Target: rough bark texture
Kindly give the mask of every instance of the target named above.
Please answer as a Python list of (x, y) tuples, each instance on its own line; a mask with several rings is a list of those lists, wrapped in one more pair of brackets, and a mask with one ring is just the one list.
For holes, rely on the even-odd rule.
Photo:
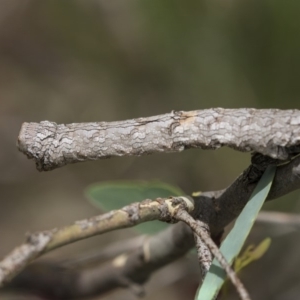
[(288, 159), (291, 154), (300, 153), (300, 110), (289, 110), (267, 109), (263, 110), (249, 109), (227, 109), (217, 108), (190, 112), (176, 111), (162, 115), (116, 122), (81, 123), (75, 124), (59, 125), (53, 122), (45, 121), (38, 123), (24, 123), (19, 134), (18, 143), (18, 148), (29, 157), (34, 159), (39, 170), (51, 170), (64, 165), (81, 161), (127, 155), (141, 155), (159, 152), (179, 152), (189, 148), (215, 149), (223, 146), (227, 146), (242, 151), (254, 151), (274, 158), (283, 160)]

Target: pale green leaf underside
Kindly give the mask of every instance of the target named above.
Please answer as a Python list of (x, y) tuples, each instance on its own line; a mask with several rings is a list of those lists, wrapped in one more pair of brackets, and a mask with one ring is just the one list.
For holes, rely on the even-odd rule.
[[(148, 182), (144, 181), (117, 181), (113, 182), (104, 182), (97, 184), (95, 184), (87, 188), (86, 193), (92, 204), (104, 211), (109, 211), (121, 208), (132, 203), (141, 201), (147, 199), (166, 198), (172, 196), (181, 196), (185, 194), (183, 191), (178, 188), (168, 184), (157, 181), (152, 181)], [(153, 234), (169, 226), (166, 223), (158, 221), (153, 221), (141, 224), (133, 228), (142, 234)]]

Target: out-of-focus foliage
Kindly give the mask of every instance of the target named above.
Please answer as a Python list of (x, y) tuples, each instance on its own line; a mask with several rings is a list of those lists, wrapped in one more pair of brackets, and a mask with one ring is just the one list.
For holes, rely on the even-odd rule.
[[(92, 204), (106, 212), (113, 210), (120, 209), (125, 206), (132, 204), (130, 203), (140, 202), (147, 199), (167, 198), (171, 196), (183, 196), (185, 193), (178, 188), (165, 183), (156, 181), (152, 182), (138, 181), (121, 181), (119, 182), (104, 182), (90, 186), (87, 190), (86, 193)], [(166, 228), (169, 224), (159, 221), (150, 221), (152, 222), (143, 223), (132, 228), (142, 234), (154, 234)]]
[(261, 243), (256, 246), (252, 244), (247, 247), (242, 254), (235, 259), (234, 264), (234, 271), (239, 272), (252, 262), (261, 258), (266, 252), (269, 248), (271, 244), (271, 239), (269, 238), (265, 238)]
[[(300, 69), (300, 34), (299, 1), (243, 0), (188, 0), (184, 1), (134, 0), (79, 0), (69, 1), (47, 0), (0, 0), (0, 7), (0, 202), (0, 256), (4, 255), (22, 240), (25, 232), (60, 226), (99, 213), (85, 202), (82, 191), (89, 185), (95, 182), (111, 180), (149, 180), (158, 179), (180, 187), (187, 192), (222, 189), (231, 183), (249, 163), (251, 155), (227, 149), (215, 151), (189, 150), (179, 154), (157, 155), (134, 158), (119, 158), (72, 165), (50, 172), (40, 173), (35, 170), (34, 164), (17, 151), (15, 144), (22, 122), (49, 120), (61, 123), (97, 121), (110, 121), (158, 114), (176, 110), (189, 110), (213, 107), (256, 107), (299, 108), (300, 88), (298, 81)], [(116, 239), (126, 238), (129, 234), (123, 231), (81, 242), (52, 253), (53, 257), (70, 256), (87, 249), (101, 246)], [(283, 291), (292, 291), (291, 285), (299, 286), (300, 277), (296, 274), (289, 276), (280, 271), (271, 273), (270, 289), (263, 289), (255, 298), (267, 290), (277, 290), (273, 295), (263, 294), (262, 299), (275, 299), (276, 295), (281, 295), (281, 299), (287, 299)], [(300, 212), (299, 191), (286, 197), (269, 203), (266, 208)], [(186, 277), (186, 282), (176, 289), (167, 292), (172, 299), (192, 298), (197, 283)], [(283, 262), (279, 267), (290, 273), (299, 262), (295, 237), (292, 241), (294, 252), (289, 253), (288, 261), (292, 267), (288, 268), (281, 256), (283, 251), (275, 250), (272, 258)], [(281, 247), (276, 239), (279, 227), (268, 233), (274, 242), (271, 248)], [(261, 281), (258, 276), (264, 272), (263, 268), (254, 276), (250, 276), (249, 282), (258, 285)], [(149, 293), (149, 298), (159, 299), (162, 291)], [(269, 251), (261, 260), (260, 267), (268, 259)], [(286, 251), (289, 240), (284, 243)]]

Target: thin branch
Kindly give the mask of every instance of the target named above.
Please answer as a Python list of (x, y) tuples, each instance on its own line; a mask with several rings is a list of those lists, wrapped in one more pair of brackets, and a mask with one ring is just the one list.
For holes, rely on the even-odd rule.
[[(11, 282), (12, 288), (21, 289), (28, 291), (35, 291), (39, 294), (43, 294), (46, 298), (57, 299), (70, 299), (88, 297), (102, 294), (120, 287), (125, 287), (124, 281), (119, 278), (126, 278), (137, 284), (143, 284), (148, 280), (152, 273), (188, 252), (194, 245), (193, 232), (183, 223), (179, 223), (174, 225), (154, 236), (149, 237), (145, 242), (145, 245), (139, 247), (134, 251), (123, 256), (124, 265), (117, 265), (112, 262), (99, 266), (77, 271), (75, 275), (57, 270), (57, 273), (40, 273), (40, 269), (29, 266)], [(220, 234), (225, 226), (235, 219), (247, 202), (255, 186), (254, 182), (250, 184), (247, 175), (250, 167), (238, 177), (234, 183), (224, 190), (220, 191), (203, 192), (200, 196), (194, 197), (195, 207), (193, 214), (194, 218), (199, 219), (209, 225), (213, 239), (220, 238)], [(300, 157), (297, 157), (289, 163), (278, 167), (268, 199), (271, 200), (282, 196), (300, 188)]]
[[(203, 281), (205, 279), (204, 278), (208, 271), (211, 265), (213, 259), (212, 254), (209, 248), (205, 242), (200, 238), (198, 234), (195, 233), (194, 236), (198, 259), (200, 265), (201, 277)], [(199, 226), (204, 232), (205, 230), (208, 236), (210, 231), (208, 225), (203, 222), (199, 220), (195, 220), (198, 224), (198, 228)]]
[(162, 115), (116, 122), (102, 122), (60, 125), (53, 122), (45, 121), (38, 123), (23, 123), (18, 139), (18, 148), (30, 158), (34, 159), (39, 170), (51, 170), (72, 163), (89, 160), (129, 155), (142, 155), (161, 152), (178, 152), (191, 148), (216, 149), (223, 146), (227, 146), (240, 151), (254, 151), (277, 159), (286, 160), (292, 155), (300, 153), (300, 110), (289, 110), (267, 109), (263, 110), (249, 109), (228, 109), (216, 108), (186, 112), (180, 111)]
[(197, 221), (185, 210), (179, 209), (174, 217), (184, 222), (195, 232), (208, 247), (212, 253), (219, 262), (226, 272), (229, 278), (233, 284), (236, 288), (241, 300), (250, 300), (250, 297), (247, 291), (235, 272), (228, 263), (223, 255), (218, 248), (209, 235), (206, 230), (203, 230)]
[(149, 236), (144, 243), (129, 253), (123, 253), (116, 257), (112, 260), (100, 265), (94, 263), (91, 267), (80, 269), (66, 268), (50, 263), (40, 262), (31, 264), (12, 280), (5, 288), (16, 291), (27, 291), (44, 297), (48, 299), (78, 299), (101, 295), (117, 288), (129, 288), (135, 286), (131, 290), (135, 292), (143, 292), (142, 286), (155, 271), (182, 257), (194, 246), (193, 239), (193, 234), (190, 228), (185, 224), (180, 222), (153, 236)]
[(145, 200), (139, 203), (134, 203), (121, 209), (88, 219), (78, 221), (71, 225), (60, 229), (55, 229), (48, 231), (41, 232), (29, 235), (26, 242), (22, 245), (14, 250), (5, 258), (0, 263), (0, 286), (17, 274), (27, 265), (36, 258), (45, 253), (65, 245), (99, 234), (118, 229), (130, 227), (138, 224), (156, 219), (166, 221), (172, 222), (174, 213), (178, 207), (183, 205), (189, 211), (193, 211), (193, 199), (185, 197), (175, 197), (177, 198), (157, 199), (153, 201), (149, 200)]
[(296, 229), (300, 229), (300, 216), (299, 214), (287, 213), (280, 212), (266, 211), (261, 211), (258, 216), (256, 220), (259, 223), (268, 223), (274, 225), (285, 225), (294, 227)]

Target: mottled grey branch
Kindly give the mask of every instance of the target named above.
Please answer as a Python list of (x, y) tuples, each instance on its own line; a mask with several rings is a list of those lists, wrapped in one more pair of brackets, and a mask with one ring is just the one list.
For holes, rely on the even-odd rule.
[(81, 123), (75, 124), (59, 125), (53, 122), (45, 121), (38, 123), (24, 123), (19, 134), (18, 143), (19, 149), (29, 157), (34, 159), (39, 170), (51, 170), (72, 163), (88, 160), (93, 160), (115, 156), (134, 155), (142, 155), (160, 152), (178, 152), (191, 148), (215, 149), (223, 146), (227, 146), (240, 151), (252, 151), (267, 155), (273, 158), (285, 160), (292, 154), (300, 152), (300, 110), (256, 109), (227, 109), (218, 108), (186, 112), (180, 111), (162, 115), (116, 122)]

